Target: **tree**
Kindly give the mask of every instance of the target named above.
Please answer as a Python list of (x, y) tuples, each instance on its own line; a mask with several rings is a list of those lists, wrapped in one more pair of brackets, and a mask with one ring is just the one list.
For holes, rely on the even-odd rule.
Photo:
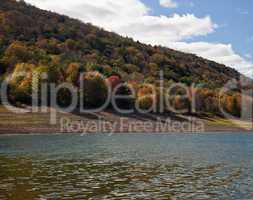
[(155, 95), (156, 91), (156, 89), (153, 85), (149, 84), (142, 84), (144, 85), (140, 85), (139, 87), (137, 96), (140, 97), (148, 95)]
[(83, 91), (80, 91), (83, 93), (83, 97), (84, 105), (90, 107), (96, 107), (96, 108), (103, 105), (105, 102), (107, 98), (108, 93), (108, 89), (105, 81), (102, 76), (99, 72), (89, 72), (83, 76), (83, 84), (84, 86)]
[(161, 53), (156, 53), (154, 54), (153, 54), (151, 58), (151, 62), (155, 63), (160, 67), (161, 67), (165, 64), (167, 60), (165, 55)]
[(77, 50), (79, 48), (77, 42), (71, 39), (67, 39), (66, 42), (65, 42), (69, 50)]
[(136, 82), (140, 84), (143, 83), (144, 79), (144, 75), (140, 73), (136, 72), (133, 73), (129, 75), (129, 80), (127, 81), (132, 81)]
[(31, 52), (29, 50), (24, 43), (22, 43), (18, 41), (14, 41), (14, 42), (10, 44), (8, 48), (6, 50), (4, 54), (3, 61), (6, 65), (13, 67), (14, 66), (18, 63), (27, 62), (32, 56)]
[(136, 48), (131, 46), (132, 47), (128, 47), (126, 50), (126, 52), (124, 57), (127, 63), (135, 65), (138, 65), (139, 66), (141, 62), (143, 62), (145, 59), (142, 53), (143, 52), (141, 52)]
[(141, 97), (137, 99), (137, 103), (139, 107), (142, 111), (149, 111), (151, 108), (153, 111), (152, 107), (153, 109), (156, 104), (156, 100), (154, 96), (143, 96), (145, 97)]
[(126, 64), (124, 67), (124, 71), (130, 74), (135, 72), (139, 72), (140, 70), (136, 65), (130, 64)]
[(123, 84), (117, 89), (116, 94), (116, 95), (128, 97), (129, 98), (120, 98), (116, 99), (115, 104), (116, 102), (117, 107), (121, 109), (130, 109), (134, 107), (135, 99), (135, 98), (132, 93), (132, 90), (130, 89), (130, 85), (126, 84)]
[[(10, 84), (11, 86), (11, 96), (17, 101), (19, 101), (25, 103), (30, 103), (32, 92), (37, 92), (39, 97), (41, 97), (41, 84), (44, 83), (48, 84), (49, 83), (57, 83), (57, 80), (59, 80), (59, 74), (57, 70), (56, 72), (56, 68), (40, 65), (37, 66), (33, 64), (25, 63), (20, 63), (18, 64), (17, 64), (11, 76)], [(50, 93), (47, 94), (50, 95)]]
[(103, 65), (102, 67), (103, 67), (102, 73), (107, 77), (111, 76), (112, 74), (113, 76), (113, 70), (111, 66), (107, 65)]
[(220, 114), (219, 101), (219, 93), (215, 91), (205, 88), (201, 89), (198, 89), (196, 93), (196, 104), (197, 110), (206, 113), (212, 113), (213, 115), (218, 114)]
[(241, 98), (239, 94), (234, 94), (232, 95), (226, 95), (225, 100), (225, 107), (227, 112), (234, 116), (235, 116), (239, 117), (241, 113)]
[(61, 47), (60, 43), (61, 45), (60, 41), (54, 38), (48, 39), (43, 38), (39, 38), (38, 40), (37, 38), (36, 44), (39, 48), (44, 50), (48, 53), (53, 54), (58, 54), (62, 51), (67, 51), (67, 49), (63, 49), (59, 48)]
[(119, 76), (113, 75), (114, 76), (109, 76), (111, 77), (107, 78), (107, 82), (108, 82), (112, 90), (114, 90), (118, 85), (122, 83), (122, 81)]
[(155, 63), (149, 63), (147, 66), (149, 73), (151, 76), (155, 76), (159, 75), (159, 68), (157, 64)]
[(67, 68), (65, 72), (66, 80), (76, 86), (78, 86), (80, 73), (81, 71), (81, 67), (79, 63), (70, 63)]
[[(40, 10), (34, 7), (18, 1), (10, 0), (1, 0), (0, 7), (0, 75), (8, 74), (13, 72), (16, 65), (22, 63), (34, 65), (32, 72), (38, 71), (39, 73), (48, 72), (50, 81), (57, 83), (61, 83), (67, 81), (78, 87), (78, 74), (82, 71), (97, 71), (107, 77), (114, 75), (119, 76), (122, 81), (136, 83), (137, 89), (144, 81), (158, 86), (159, 70), (163, 70), (164, 76), (165, 88), (169, 87), (172, 80), (175, 82), (182, 82), (190, 85), (193, 81), (197, 81), (212, 90), (203, 89), (199, 94), (201, 98), (199, 102), (201, 111), (205, 112), (218, 113), (218, 97), (216, 89), (225, 84), (229, 80), (235, 78), (239, 78), (240, 74), (236, 71), (232, 69), (208, 60), (189, 54), (158, 46), (145, 45), (130, 38), (124, 38), (114, 33), (105, 31), (90, 24), (85, 24), (73, 19), (54, 13)], [(29, 94), (31, 79), (19, 77), (17, 81), (14, 85), (27, 95)], [(238, 113), (238, 105), (239, 100), (231, 98), (227, 103), (224, 99), (225, 104), (229, 105), (229, 110)]]
[(193, 77), (189, 76), (185, 76), (181, 78), (180, 81), (181, 82), (187, 85), (188, 86), (190, 86), (193, 82)]
[(24, 63), (20, 63), (18, 64), (17, 64), (12, 74), (10, 82), (11, 88), (10, 92), (12, 97), (15, 101), (19, 101), (25, 103), (29, 103), (30, 101), (31, 96), (32, 92), (32, 82), (33, 74), (32, 72), (36, 65)]

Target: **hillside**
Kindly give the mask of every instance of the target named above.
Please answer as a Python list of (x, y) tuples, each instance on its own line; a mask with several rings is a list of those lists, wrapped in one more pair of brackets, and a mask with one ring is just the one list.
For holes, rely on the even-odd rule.
[(230, 79), (239, 77), (239, 73), (231, 68), (225, 66), (196, 56), (191, 54), (187, 54), (167, 48), (147, 45), (136, 42), (129, 38), (125, 38), (113, 33), (105, 31), (90, 24), (86, 24), (74, 19), (54, 13), (42, 10), (27, 4), (23, 1), (17, 2), (14, 0), (1, 0), (0, 9), (0, 74), (12, 71), (17, 63), (28, 63), (36, 65), (40, 64), (57, 67), (64, 70), (71, 64), (76, 64), (81, 66), (84, 71), (97, 70), (108, 76), (116, 73), (120, 75), (125, 81), (134, 80), (149, 82), (155, 82), (158, 78), (159, 70), (164, 70), (166, 81), (170, 81), (190, 83), (194, 82), (204, 84), (210, 88), (217, 88), (221, 86)]
[[(104, 104), (108, 96), (110, 102), (104, 107), (116, 110), (109, 92), (108, 83), (114, 89), (118, 89), (115, 94), (131, 97), (130, 99), (117, 99), (116, 105), (124, 109), (133, 108), (132, 110), (139, 112), (138, 108), (155, 113), (175, 113), (179, 110), (186, 114), (215, 115), (222, 116), (221, 109), (235, 116), (240, 116), (242, 97), (238, 89), (220, 96), (220, 90), (230, 79), (238, 79), (240, 74), (232, 68), (201, 58), (195, 55), (184, 53), (163, 47), (143, 44), (130, 38), (126, 38), (119, 35), (65, 16), (42, 10), (27, 4), (23, 1), (7, 0), (1, 0), (0, 9), (0, 86), (6, 76), (12, 75), (8, 89), (8, 100), (17, 105), (31, 105), (33, 91), (38, 92), (38, 104), (52, 107), (53, 97), (58, 105), (65, 107), (71, 104), (72, 97), (69, 91), (63, 89), (59, 91), (52, 90), (42, 93), (41, 88), (42, 83), (49, 84), (54, 83), (55, 87), (59, 87), (64, 83), (68, 83), (77, 97), (79, 98), (74, 107), (77, 109), (83, 106), (87, 108), (97, 108)], [(184, 83), (188, 85), (194, 84), (198, 86), (194, 88), (177, 88), (172, 91), (172, 95), (167, 91), (174, 83)], [(160, 71), (164, 72), (164, 84), (160, 86)], [(46, 73), (49, 79), (43, 80), (41, 75)], [(26, 72), (26, 76), (19, 76), (20, 72)], [(249, 95), (245, 97), (250, 102)], [(34, 77), (35, 73), (40, 77)], [(165, 100), (169, 99), (169, 103)], [(173, 109), (168, 104), (172, 105)]]

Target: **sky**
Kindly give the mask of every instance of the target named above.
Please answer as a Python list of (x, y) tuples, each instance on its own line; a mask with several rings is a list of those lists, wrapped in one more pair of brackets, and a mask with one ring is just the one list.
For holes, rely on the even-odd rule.
[(251, 48), (253, 44), (253, 27), (252, 23), (253, 15), (253, 0), (149, 0), (53, 0), (25, 0), (29, 3), (46, 10), (50, 10), (76, 18), (84, 22), (89, 22), (105, 29), (109, 31), (113, 31), (123, 36), (127, 36), (145, 43), (155, 45), (160, 45), (179, 50), (184, 52), (193, 53), (200, 56), (234, 68), (249, 77), (253, 77), (253, 48)]

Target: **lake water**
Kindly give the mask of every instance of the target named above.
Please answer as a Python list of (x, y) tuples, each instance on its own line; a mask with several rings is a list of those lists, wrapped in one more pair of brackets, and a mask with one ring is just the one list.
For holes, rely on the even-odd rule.
[(253, 134), (236, 134), (175, 134), (169, 135), (147, 134), (129, 134), (108, 136), (99, 134), (82, 136), (76, 135), (38, 135), (0, 136), (0, 199), (23, 200), (54, 200), (75, 199), (79, 200), (92, 199), (102, 200), (107, 199), (156, 199), (202, 200), (208, 199), (248, 200), (253, 199)]

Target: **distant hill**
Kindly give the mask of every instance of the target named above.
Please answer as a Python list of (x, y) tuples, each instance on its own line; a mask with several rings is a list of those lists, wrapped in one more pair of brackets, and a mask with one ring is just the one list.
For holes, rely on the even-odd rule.
[(159, 70), (164, 70), (166, 81), (169, 81), (190, 83), (194, 82), (203, 84), (211, 88), (216, 88), (220, 87), (232, 78), (238, 78), (240, 75), (236, 70), (214, 62), (189, 54), (184, 53), (167, 48), (156, 46), (152, 46), (143, 44), (130, 38), (126, 38), (99, 28), (68, 17), (51, 12), (42, 10), (27, 4), (23, 1), (17, 2), (14, 0), (1, 0), (0, 7), (0, 73), (3, 74), (11, 71), (17, 63), (23, 63), (40, 64), (57, 67), (63, 70), (67, 68), (72, 62), (81, 65), (86, 70), (95, 69), (108, 76), (114, 73), (118, 74), (127, 81), (132, 80), (150, 82), (155, 82), (159, 76)]

